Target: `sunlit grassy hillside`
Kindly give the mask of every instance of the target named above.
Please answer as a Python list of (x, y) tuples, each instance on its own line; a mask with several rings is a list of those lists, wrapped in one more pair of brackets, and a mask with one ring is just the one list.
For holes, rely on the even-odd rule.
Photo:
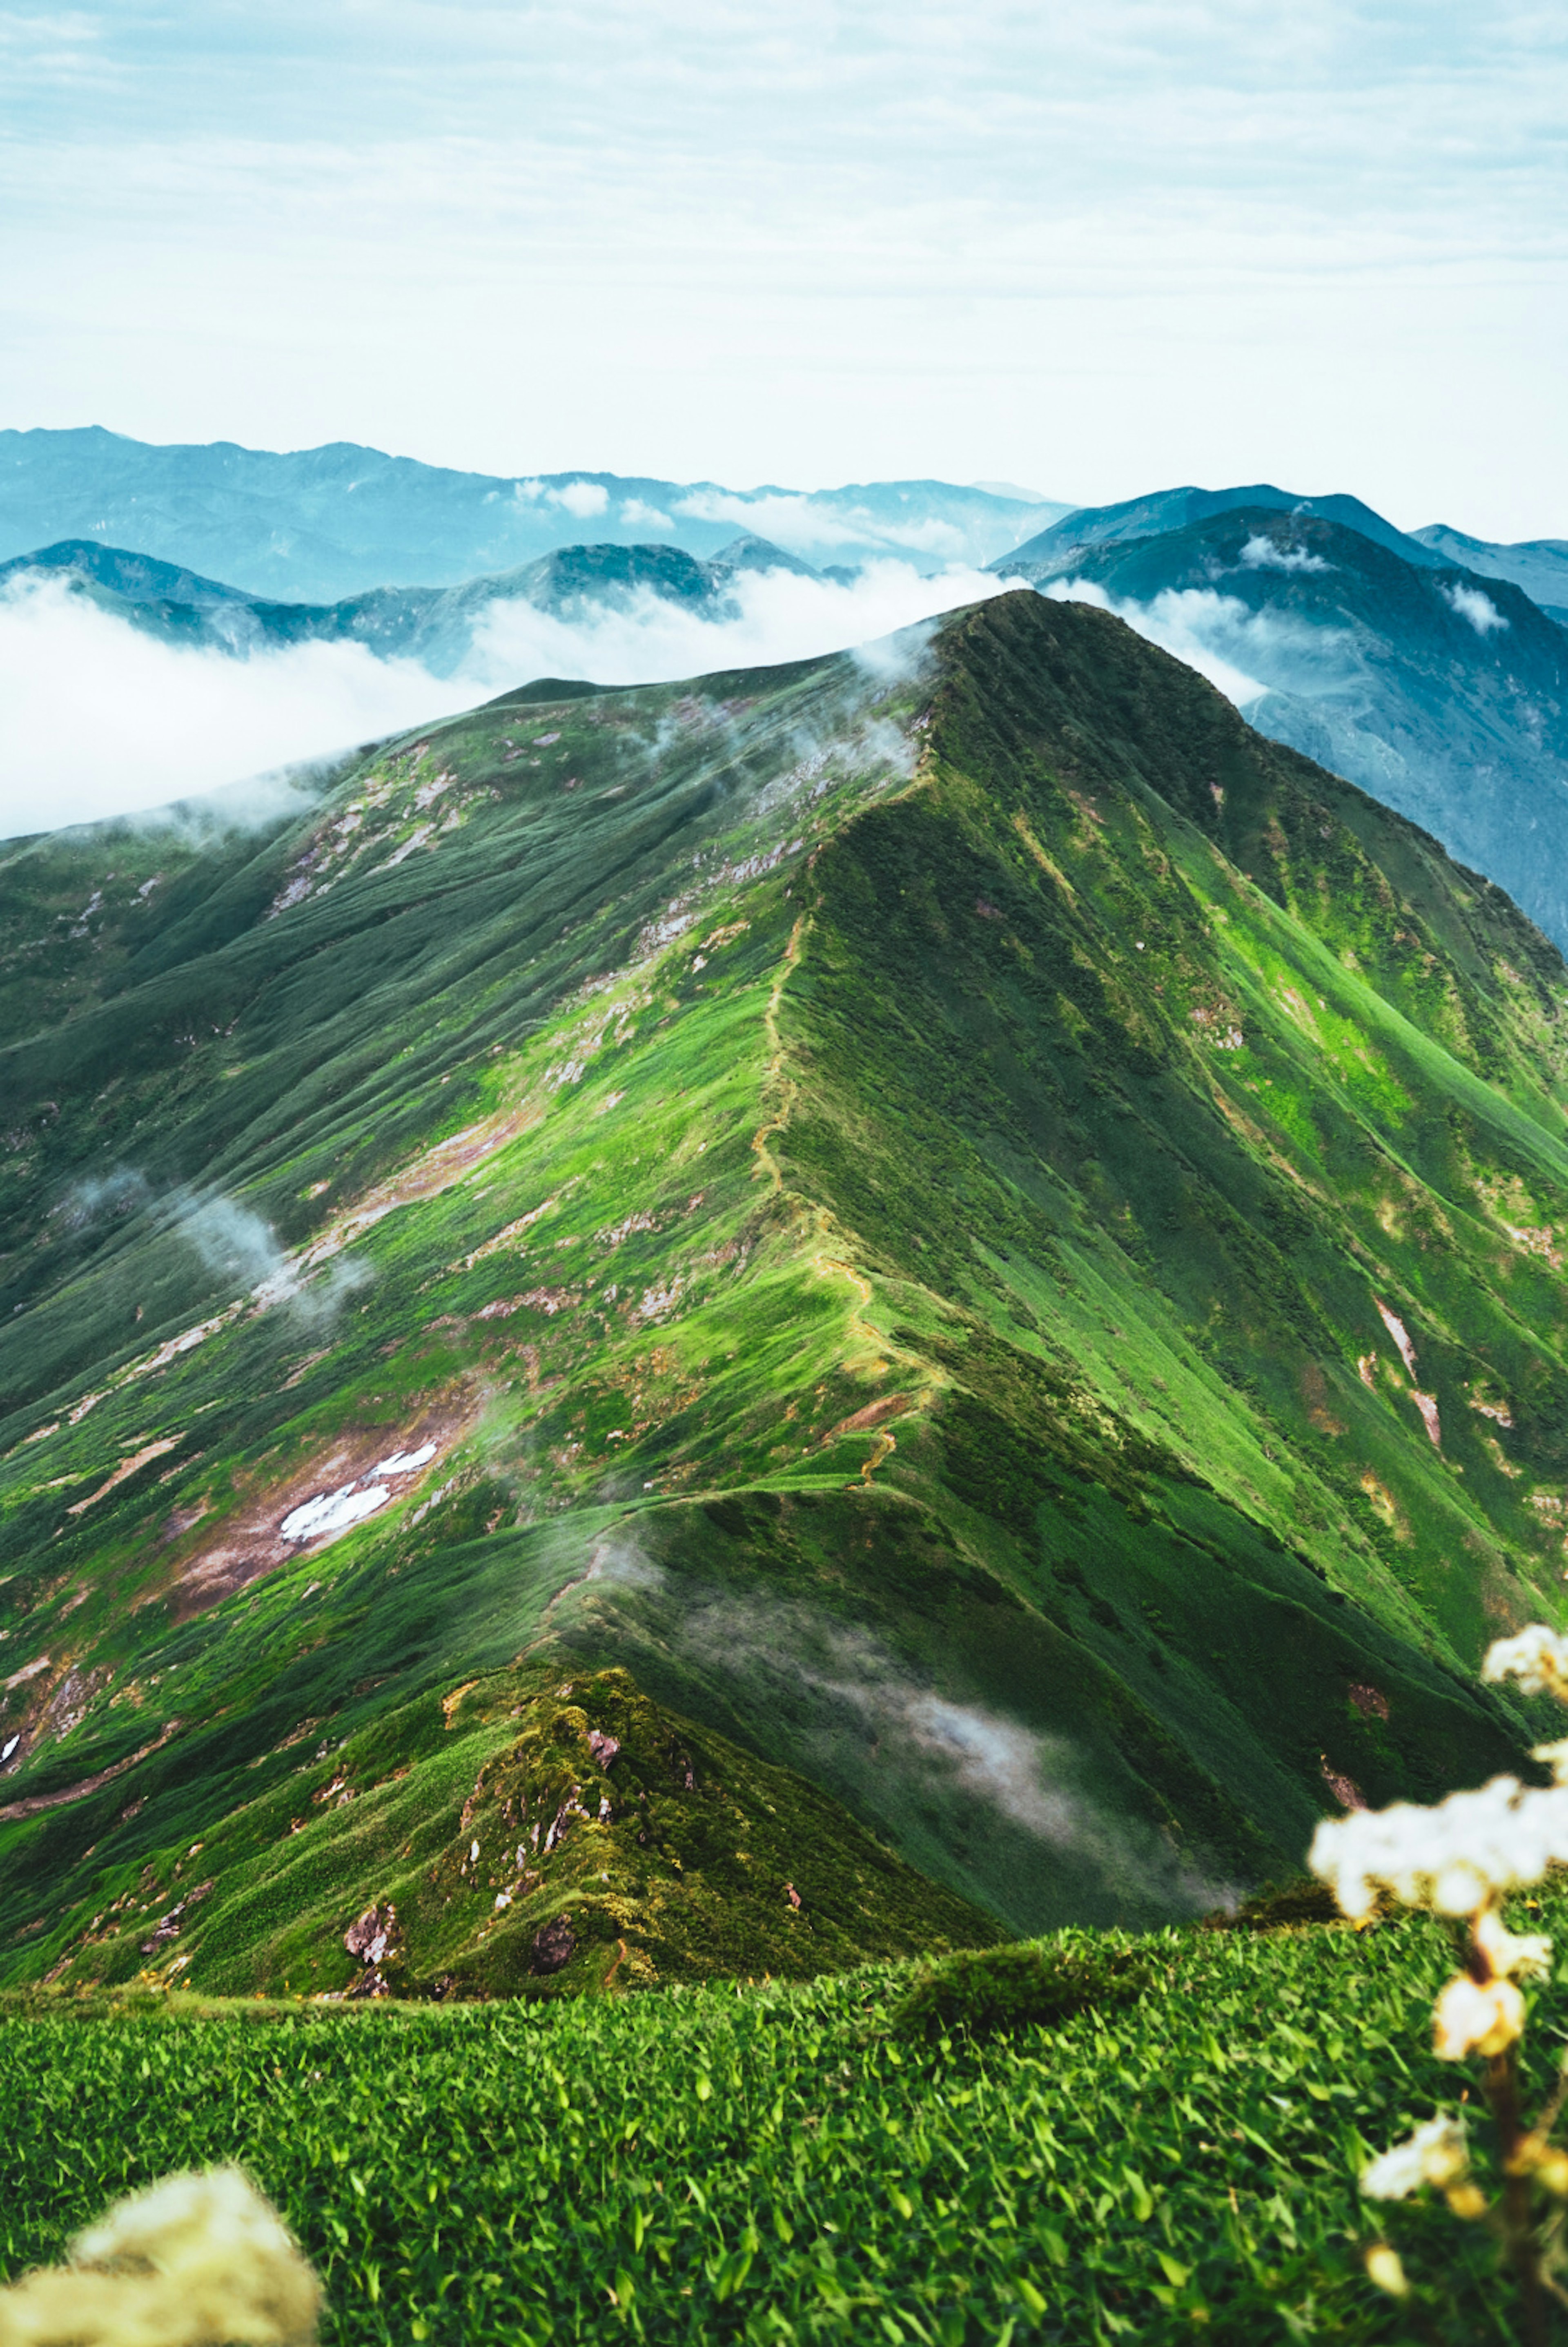
[(1473, 1779), (1518, 1757), (1528, 1724), (1470, 1676), (1489, 1635), (1561, 1610), (1568, 1507), (1563, 962), (1511, 906), (1399, 818), (1246, 727), (1207, 686), (1104, 614), (1013, 594), (880, 653), (626, 692), (542, 685), (366, 757), (302, 820), (245, 837), (118, 826), (14, 847), (0, 865), (5, 1180), (0, 1963), (10, 1978), (176, 1976), (213, 1990), (367, 1984), (346, 1933), (373, 1908), (397, 1984), (492, 1989), (799, 1971), (997, 1930), (1189, 1914), (1298, 1858), (1325, 1809)]
[[(379, 2008), (0, 2018), (0, 2278), (59, 2258), (67, 2237), (122, 2191), (183, 2165), (240, 2159), (284, 2211), (325, 2281), (328, 2346), (620, 2337), (654, 2342), (907, 2340), (923, 2347), (1207, 2339), (1239, 2347), (1297, 2340), (1497, 2342), (1514, 2339), (1517, 2311), (1483, 2230), (1430, 2205), (1377, 2210), (1356, 2188), (1367, 2157), (1454, 2099), (1455, 2077), (1428, 2052), (1431, 1993), (1449, 1963), (1440, 1927), (1413, 1919), (1359, 1935), (1345, 1927), (1252, 1936), (1166, 1931), (1137, 1946), (1149, 1983), (1142, 1999), (983, 2036), (902, 2033), (911, 1968), (878, 1966), (806, 1986), (700, 1989), (572, 2004)], [(1366, 2279), (1361, 2254), (1386, 2226), (1397, 2236), (1414, 2290), (1398, 2305)], [(1543, 2044), (1565, 2010), (1557, 1986), (1542, 1993)]]

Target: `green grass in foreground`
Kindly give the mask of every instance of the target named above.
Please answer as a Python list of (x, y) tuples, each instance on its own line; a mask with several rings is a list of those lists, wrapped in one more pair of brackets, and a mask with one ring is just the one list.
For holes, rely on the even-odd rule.
[[(0, 2024), (0, 2266), (9, 2277), (57, 2256), (68, 2233), (126, 2188), (182, 2165), (238, 2158), (285, 2210), (327, 2284), (326, 2342), (583, 2340), (985, 2342), (1110, 2339), (1512, 2341), (1517, 2334), (1482, 2239), (1440, 2209), (1390, 2212), (1416, 2292), (1402, 2308), (1376, 2293), (1360, 2269), (1373, 2225), (1354, 2181), (1366, 2158), (1465, 2087), (1428, 2053), (1430, 1999), (1449, 1962), (1439, 1929), (1410, 1920), (1359, 1935), (1336, 1927), (1268, 1935), (1166, 1932), (1135, 1942), (1156, 1984), (1143, 2001), (979, 2040), (892, 2034), (889, 2022), (915, 1974), (883, 1965), (803, 1986), (688, 1990), (565, 2004), (334, 2011), (263, 2006), (37, 2019), (16, 1999)], [(1544, 2069), (1568, 2031), (1568, 1971), (1541, 1993), (1527, 2043)], [(1114, 1935), (1060, 1934), (1054, 1948), (1100, 1952), (1134, 1944)]]

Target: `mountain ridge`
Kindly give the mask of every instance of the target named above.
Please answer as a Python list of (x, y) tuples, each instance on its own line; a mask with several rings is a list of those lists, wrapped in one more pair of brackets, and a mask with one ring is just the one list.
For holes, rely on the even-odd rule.
[(1568, 898), (1559, 878), (1568, 858), (1568, 635), (1514, 583), (1450, 565), (1434, 552), (1422, 566), (1324, 517), (1240, 506), (1153, 536), (1091, 544), (1037, 566), (1023, 559), (1008, 565), (1050, 591), (1080, 579), (1140, 612), (1140, 625), (1187, 629), (1192, 642), (1245, 674), (1255, 690), (1232, 685), (1250, 723), (1340, 773), (1443, 840), (1450, 852), (1502, 885), (1561, 944), (1568, 941)]
[(382, 659), (416, 659), (436, 677), (455, 674), (473, 652), (482, 622), (495, 609), (515, 601), (568, 621), (612, 610), (635, 610), (645, 597), (684, 606), (716, 622), (739, 615), (733, 584), (745, 574), (775, 571), (819, 580), (828, 575), (749, 532), (727, 542), (705, 559), (664, 543), (578, 544), (558, 548), (512, 571), (481, 575), (445, 588), (378, 588), (331, 605), (273, 601), (184, 572), (133, 551), (71, 539), (0, 565), (0, 580), (59, 578), (108, 615), (163, 641), (240, 657), (312, 641), (360, 642)]
[(1358, 498), (1339, 492), (1310, 499), (1279, 489), (1269, 483), (1210, 491), (1191, 486), (1148, 494), (1105, 507), (1075, 508), (1017, 548), (1017, 559), (1046, 574), (1046, 566), (1070, 561), (1078, 548), (1146, 538), (1217, 518), (1243, 507), (1316, 518), (1348, 528), (1416, 564), (1440, 563), (1446, 559), (1417, 536), (1401, 532)]
[(1474, 538), (1446, 525), (1430, 525), (1410, 534), (1414, 538), (1453, 564), (1482, 576), (1508, 579), (1561, 623), (1568, 623), (1568, 540), (1541, 539), (1504, 545)]
[[(1568, 972), (1514, 907), (1364, 794), (1250, 732), (1209, 686), (1106, 614), (1018, 591), (866, 656), (548, 701), (523, 692), (375, 753), (309, 815), (215, 851), (123, 825), (0, 857), (12, 1046), (1, 1351), (8, 1802), (52, 1801), (0, 1823), (0, 1960), (11, 1975), (127, 1976), (193, 1841), (215, 1884), (156, 1954), (211, 1988), (272, 1982), (279, 1942), (247, 1923), (290, 1819), (290, 1978), (335, 1991), (358, 1976), (343, 1935), (372, 1901), (420, 1917), (414, 1976), (496, 1952), (489, 1983), (526, 1977), (534, 1939), (580, 1901), (595, 1818), (569, 1822), (563, 1871), (513, 1892), (461, 1873), (465, 1780), (441, 1706), (492, 1688), (498, 1750), (520, 1681), (622, 1670), (643, 1699), (815, 1788), (931, 1881), (1013, 1928), (1187, 1911), (1295, 1858), (1338, 1787), (1374, 1800), (1519, 1761), (1529, 1720), (1466, 1676), (1493, 1628), (1560, 1609), (1568, 1332), (1553, 1255), (1568, 1220)], [(457, 1875), (432, 1911), (402, 1850), (416, 1795)], [(582, 1985), (614, 1955), (603, 1920), (575, 1942)]]

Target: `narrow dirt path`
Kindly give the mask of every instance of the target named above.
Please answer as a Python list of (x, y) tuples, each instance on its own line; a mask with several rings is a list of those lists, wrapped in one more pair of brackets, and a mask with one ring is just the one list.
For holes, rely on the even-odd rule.
[(802, 941), (810, 917), (804, 911), (796, 919), (762, 1019), (769, 1050), (762, 1083), (763, 1097), (778, 1092), (776, 1112), (760, 1125), (750, 1144), (757, 1162), (754, 1177), (766, 1177), (775, 1196), (782, 1190), (782, 1171), (769, 1141), (787, 1128), (795, 1093), (794, 1082), (784, 1072), (784, 1048), (779, 1028), (779, 1015), (783, 991), (799, 959)]
[(123, 1759), (71, 1786), (53, 1793), (30, 1796), (0, 1808), (0, 1821), (18, 1819), (84, 1799), (131, 1769), (168, 1743), (182, 1723), (177, 1720), (168, 1724), (158, 1737)]

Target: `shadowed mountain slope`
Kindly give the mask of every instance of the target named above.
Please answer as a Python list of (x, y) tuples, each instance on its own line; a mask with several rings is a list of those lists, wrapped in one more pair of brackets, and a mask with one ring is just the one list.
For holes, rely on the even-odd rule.
[(10, 1976), (169, 1970), (212, 1987), (361, 1983), (376, 1940), (407, 1982), (482, 1986), (768, 1969), (798, 1915), (797, 1967), (965, 1932), (966, 1901), (1013, 1928), (1188, 1911), (1297, 1860), (1325, 1809), (1473, 1779), (1519, 1758), (1528, 1722), (1470, 1676), (1490, 1635), (1560, 1609), (1568, 1491), (1564, 965), (1511, 904), (1393, 814), (1247, 728), (1218, 694), (1107, 614), (1018, 592), (867, 654), (626, 692), (534, 687), (371, 756), (307, 818), (218, 846), (128, 824), (17, 846), (0, 863), (5, 1014), (1, 1591), (0, 1963)]
[[(1568, 634), (1508, 580), (1450, 566), (1433, 552), (1416, 564), (1357, 530), (1311, 515), (1281, 516), (1257, 507), (1227, 511), (1156, 536), (1082, 548), (1068, 569), (1148, 623), (1215, 657), (1262, 689), (1241, 704), (1250, 723), (1343, 774), (1439, 836), (1450, 852), (1503, 887), (1559, 944), (1568, 942)], [(1062, 575), (1057, 565), (1008, 564), (1047, 588)]]
[(1046, 575), (1072, 561), (1079, 548), (1116, 545), (1187, 528), (1242, 509), (1293, 515), (1348, 528), (1416, 564), (1442, 564), (1448, 558), (1398, 529), (1357, 497), (1337, 493), (1310, 499), (1262, 483), (1217, 491), (1186, 487), (1150, 494), (1105, 507), (1074, 508), (1016, 548), (1017, 561)]

